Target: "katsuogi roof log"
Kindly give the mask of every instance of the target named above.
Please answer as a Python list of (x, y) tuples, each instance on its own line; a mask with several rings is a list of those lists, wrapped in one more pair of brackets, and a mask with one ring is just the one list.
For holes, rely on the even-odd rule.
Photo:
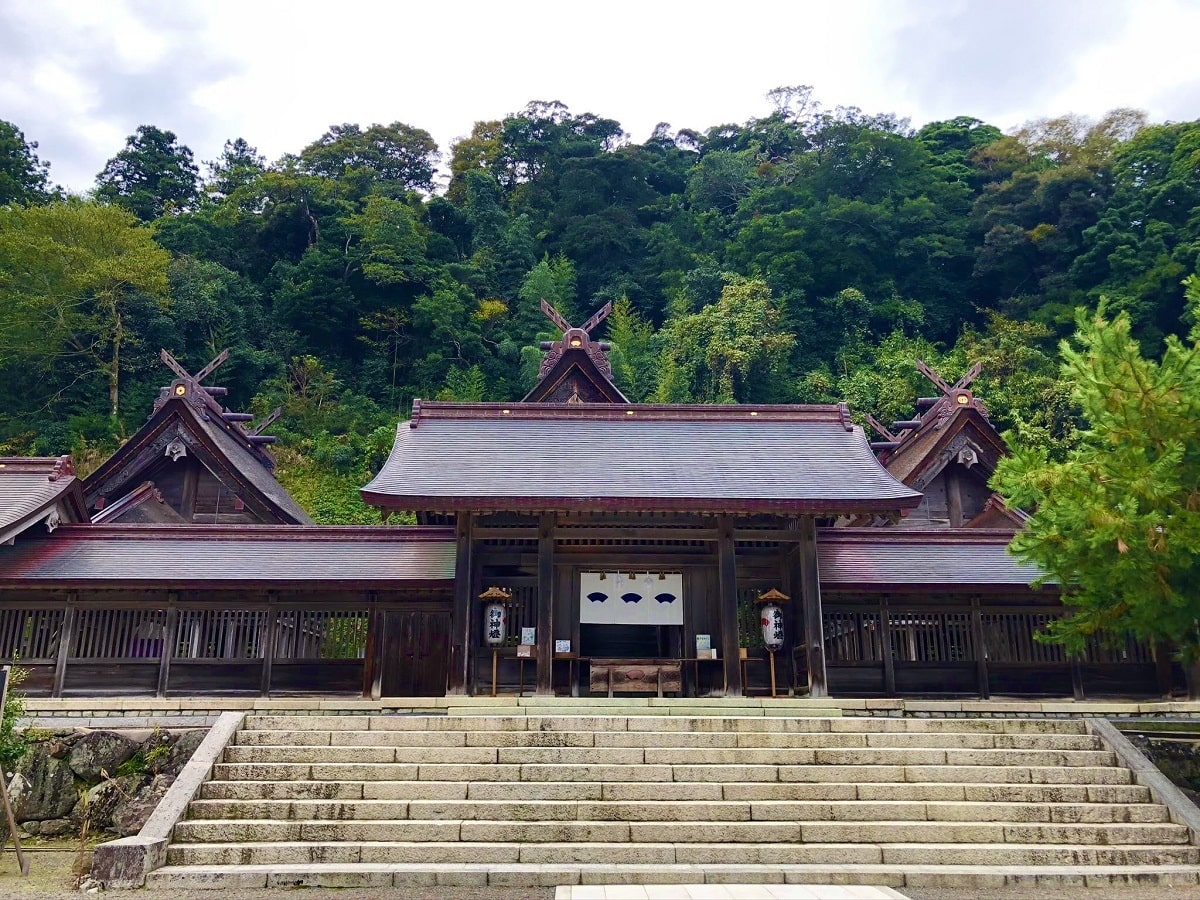
[(361, 491), (366, 502), (382, 507), (431, 511), (507, 511), (672, 510), (704, 513), (799, 512), (830, 514), (861, 511), (887, 513), (915, 507), (921, 495), (897, 481), (877, 462), (861, 429), (851, 423), (845, 406), (679, 406), (584, 404), (576, 405), (416, 403), (411, 421), (401, 424), (392, 453), (377, 477)]

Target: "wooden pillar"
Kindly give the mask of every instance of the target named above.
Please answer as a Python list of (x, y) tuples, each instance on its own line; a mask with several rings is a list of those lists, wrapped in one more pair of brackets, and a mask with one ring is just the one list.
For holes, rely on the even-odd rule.
[(951, 528), (958, 528), (964, 526), (964, 521), (961, 486), (961, 482), (956, 464), (952, 464), (946, 468), (945, 488), (946, 492), (949, 523)]
[(57, 653), (54, 679), (52, 690), (52, 697), (61, 697), (63, 693), (67, 663), (76, 626), (77, 612), (77, 600), (78, 596), (76, 592), (70, 592), (67, 596), (67, 602), (60, 634), (60, 638)]
[(556, 516), (550, 513), (540, 515), (538, 523), (538, 584), (536, 638), (537, 663), (536, 668), (536, 693), (540, 695), (553, 695), (553, 671), (555, 575), (554, 561), (555, 551), (554, 533)]
[(471, 656), (474, 642), (473, 626), (474, 594), (472, 581), (473, 565), (473, 515), (467, 511), (456, 516), (456, 556), (453, 607), (451, 628), (450, 659), (447, 687), (447, 695), (462, 695), (469, 693)]
[(980, 599), (976, 597), (971, 597), (971, 614), (973, 641), (976, 655), (979, 692), (982, 699), (990, 699), (990, 689), (987, 656), (987, 645), (983, 625)]
[(169, 682), (171, 660), (176, 648), (178, 640), (178, 595), (174, 592), (169, 592), (162, 642), (156, 692), (157, 697), (162, 698), (166, 696)]
[(370, 623), (368, 631), (363, 691), (365, 698), (377, 700), (381, 697), (383, 672), (385, 662), (382, 657), (385, 645), (384, 639), (385, 613), (379, 607), (376, 593), (371, 591), (368, 595), (370, 606)]
[(889, 697), (896, 696), (895, 663), (890, 630), (890, 616), (889, 597), (884, 593), (880, 598), (880, 638), (881, 646), (880, 650), (883, 663), (883, 673), (885, 694)]
[(800, 519), (801, 540), (799, 546), (804, 619), (808, 656), (809, 696), (813, 698), (828, 697), (825, 657), (825, 649), (822, 606), (820, 594), (815, 519), (809, 516)]
[(718, 619), (721, 631), (721, 647), (726, 685), (726, 696), (743, 697), (742, 669), (739, 656), (737, 574), (736, 569), (736, 545), (734, 539), (732, 518), (724, 516), (719, 519), (717, 548), (718, 556)]
[(263, 640), (263, 658), (260, 691), (262, 696), (269, 697), (271, 692), (273, 662), (276, 649), (279, 612), (275, 592), (268, 592), (268, 603)]
[[(796, 617), (801, 605), (797, 602), (792, 602), (785, 611), (788, 619), (784, 631), (784, 645), (778, 653), (785, 662), (789, 692), (794, 694), (797, 688), (794, 661), (797, 628), (800, 627)], [(780, 543), (780, 578), (781, 590), (794, 601), (798, 601), (797, 580), (794, 576), (797, 563), (795, 543)]]
[(184, 474), (181, 504), (181, 514), (185, 521), (192, 522), (194, 518), (198, 491), (200, 464), (191, 457), (187, 457), (186, 468)]

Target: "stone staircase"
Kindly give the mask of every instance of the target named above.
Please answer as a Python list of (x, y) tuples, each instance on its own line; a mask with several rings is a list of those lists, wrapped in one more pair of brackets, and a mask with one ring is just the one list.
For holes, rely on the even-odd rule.
[(250, 716), (175, 832), (165, 867), (150, 873), (149, 886), (413, 886), (438, 884), (527, 886), (584, 883), (788, 882), (983, 887), (1026, 881), (1197, 883), (1200, 855), (1187, 828), (1176, 824), (1080, 720), (842, 718), (830, 717), (619, 714), (607, 714), (446, 715), (440, 716)]

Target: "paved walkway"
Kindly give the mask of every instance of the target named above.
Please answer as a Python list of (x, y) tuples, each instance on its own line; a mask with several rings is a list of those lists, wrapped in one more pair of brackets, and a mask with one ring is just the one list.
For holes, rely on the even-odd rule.
[(675, 885), (561, 886), (556, 889), (555, 900), (908, 900), (904, 895), (888, 887), (822, 885), (766, 885), (760, 884), (738, 885), (701, 884), (697, 885)]

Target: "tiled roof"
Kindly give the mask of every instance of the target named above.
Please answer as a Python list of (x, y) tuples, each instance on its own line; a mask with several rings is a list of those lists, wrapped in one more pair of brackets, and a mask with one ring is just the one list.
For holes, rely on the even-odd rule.
[(124, 526), (80, 525), (60, 527), (53, 535), (0, 548), (0, 576), (6, 585), (78, 585), (123, 584), (219, 587), (233, 585), (281, 586), (331, 582), (344, 587), (450, 583), (454, 575), (455, 543), (452, 529), (403, 527), (128, 525)]
[(1024, 565), (1006, 551), (1013, 533), (978, 529), (926, 531), (872, 528), (826, 528), (818, 531), (818, 556), (820, 581), (823, 589), (851, 590), (859, 587), (964, 591), (1029, 586), (1043, 573), (1035, 567)]
[(861, 429), (851, 424), (844, 406), (663, 406), (428, 403), (414, 407), (413, 420), (400, 426), (392, 453), (378, 476), (361, 491), (365, 500), (375, 505), (422, 510), (671, 510), (716, 513), (732, 512), (809, 511), (819, 512), (892, 511), (916, 506), (921, 495), (899, 483), (876, 460)]
[(65, 521), (84, 519), (80, 486), (69, 457), (0, 457), (0, 543), (9, 539), (38, 517), (48, 513), (57, 504), (64, 500), (68, 508)]

